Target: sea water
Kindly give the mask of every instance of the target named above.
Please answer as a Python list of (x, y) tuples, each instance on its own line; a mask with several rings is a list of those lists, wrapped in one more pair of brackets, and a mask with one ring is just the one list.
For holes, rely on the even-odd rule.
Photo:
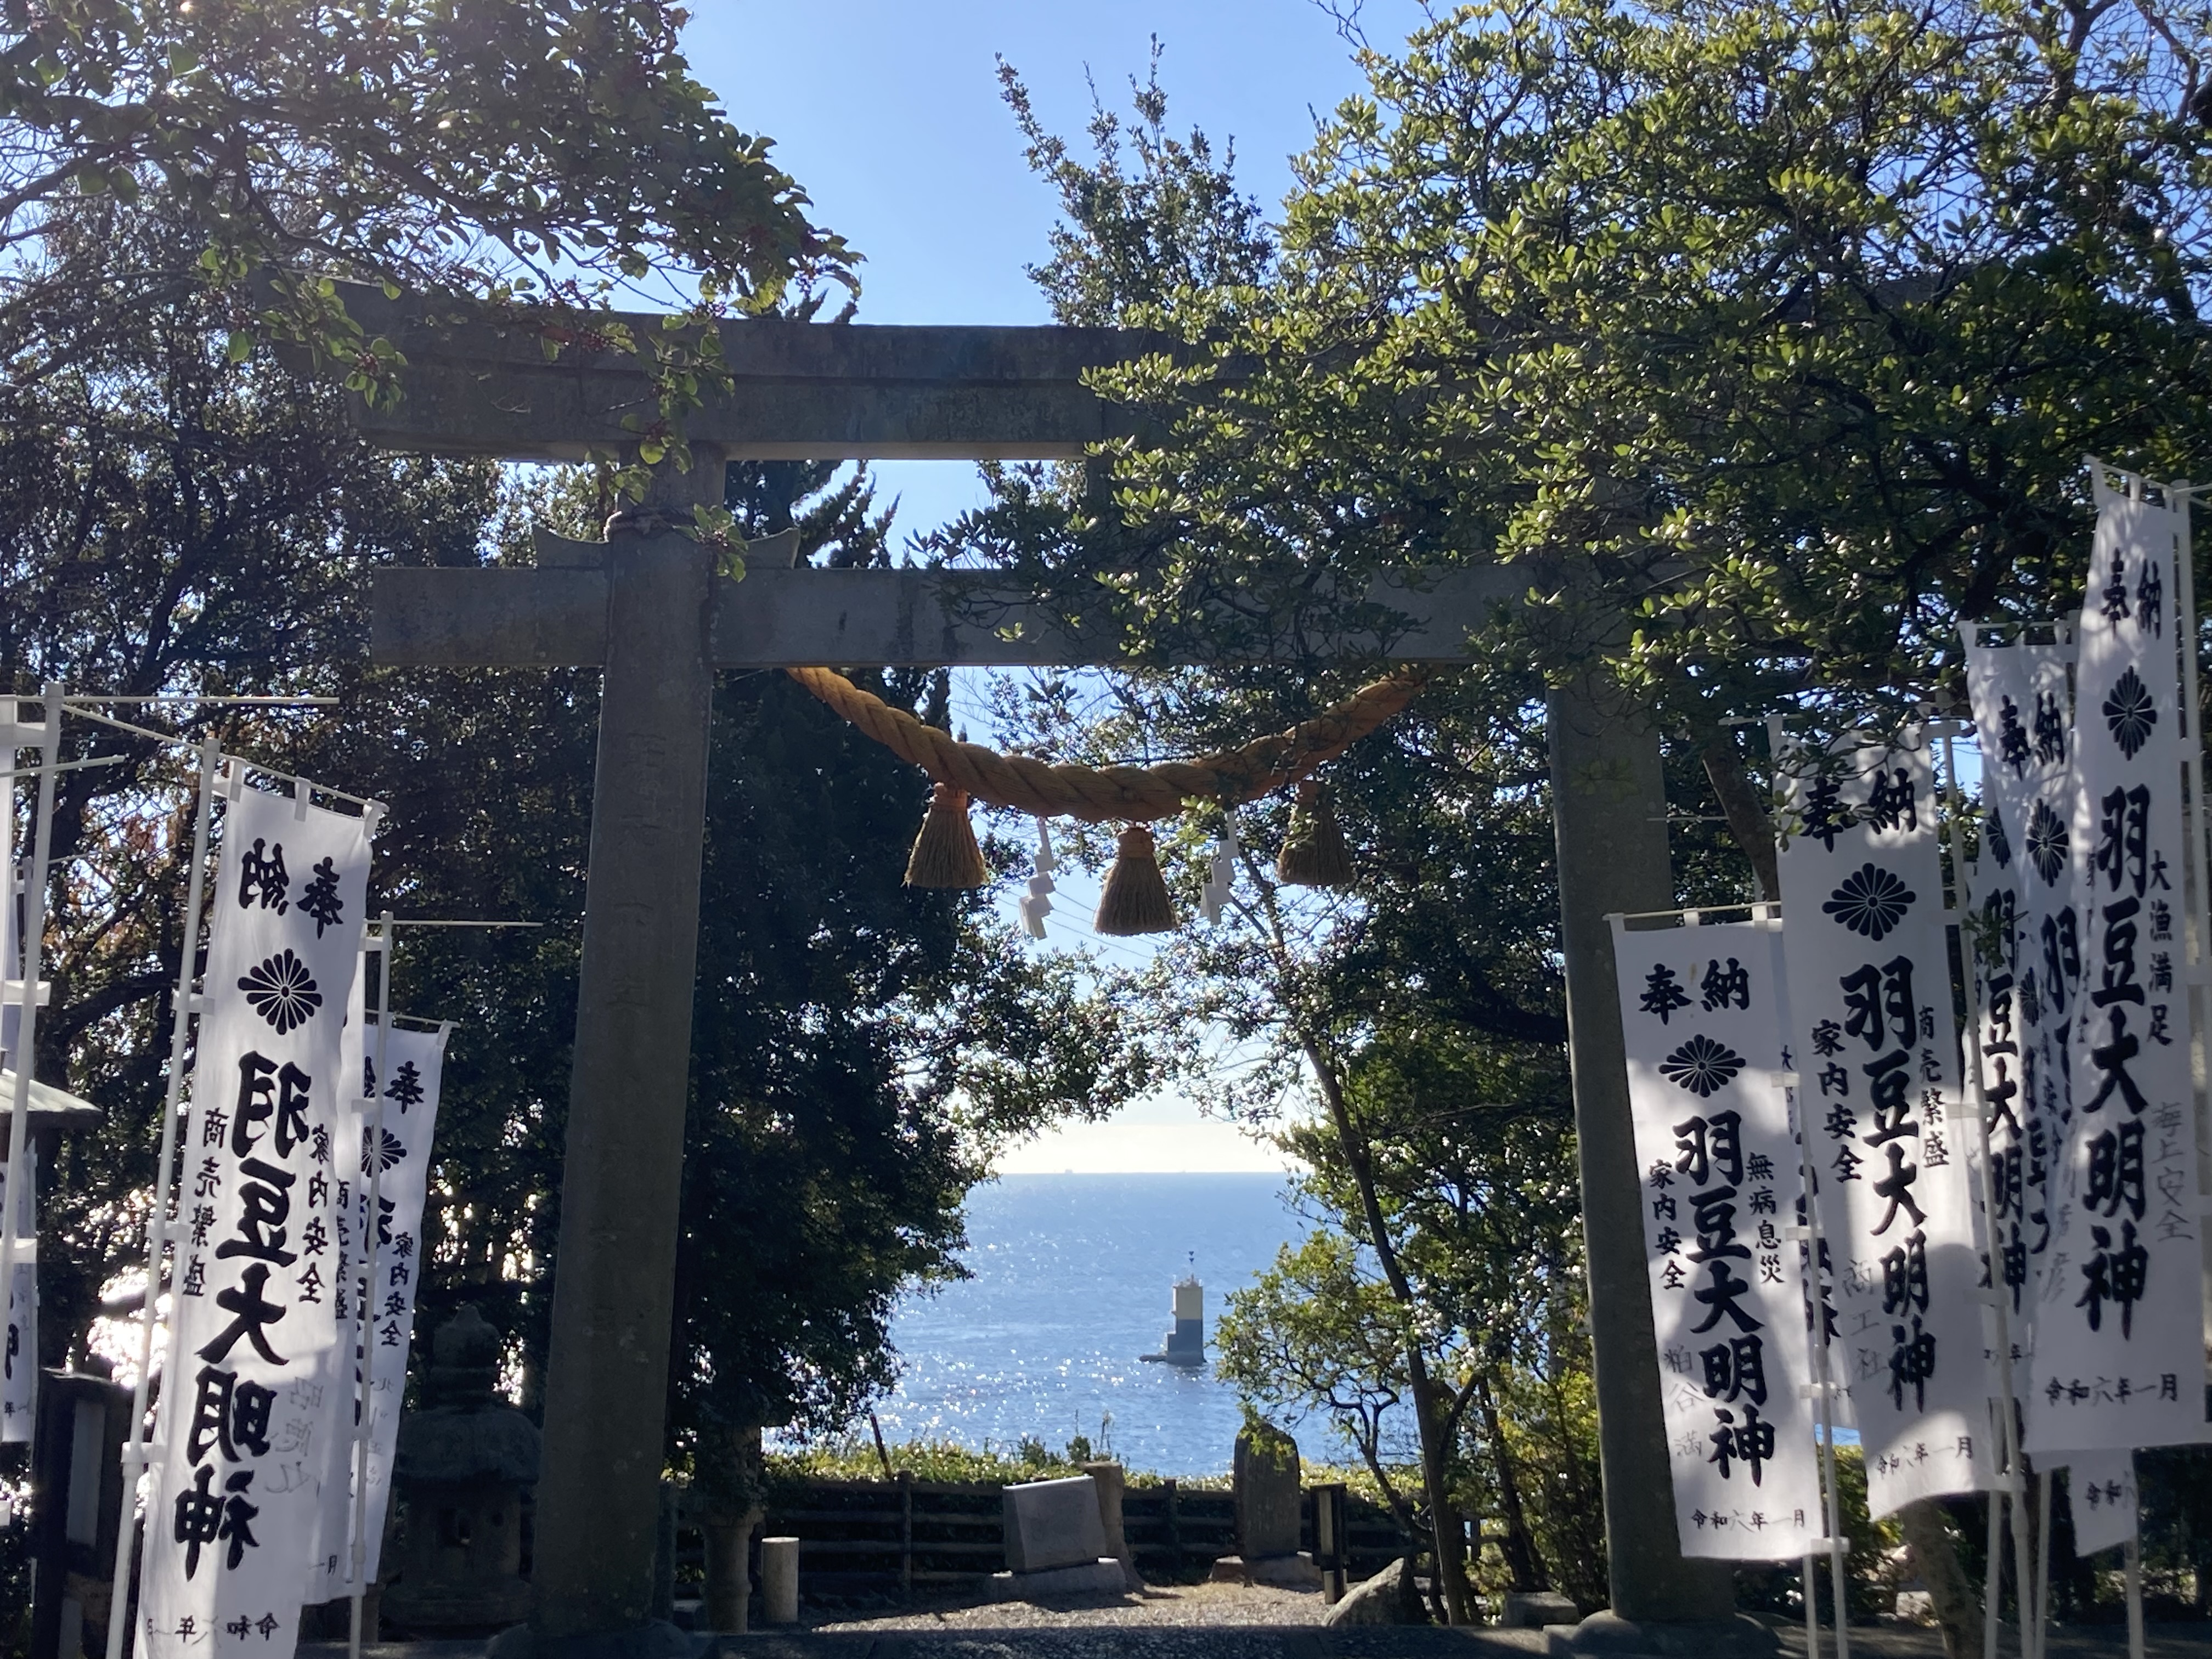
[[(1134, 1468), (1181, 1477), (1226, 1472), (1242, 1414), (1234, 1390), (1203, 1370), (1140, 1362), (1139, 1355), (1159, 1351), (1172, 1322), (1170, 1285), (1194, 1267), (1205, 1286), (1209, 1362), (1215, 1322), (1230, 1291), (1249, 1285), (1284, 1246), (1304, 1238), (1307, 1224), (1289, 1206), (1283, 1177), (1267, 1174), (1007, 1176), (969, 1195), (968, 1279), (905, 1301), (891, 1329), (905, 1369), (896, 1393), (877, 1410), (885, 1436), (1008, 1449), (1029, 1437), (1059, 1452), (1077, 1434)], [(1327, 1455), (1316, 1425), (1307, 1455)]]

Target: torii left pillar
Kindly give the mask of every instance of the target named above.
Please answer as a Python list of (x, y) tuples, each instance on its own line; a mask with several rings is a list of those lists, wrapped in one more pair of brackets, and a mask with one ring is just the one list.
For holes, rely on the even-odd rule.
[(656, 467), (645, 507), (611, 520), (605, 557), (607, 622), (581, 961), (545, 1395), (544, 1454), (533, 1557), (535, 1647), (550, 1651), (576, 1638), (606, 1653), (611, 1632), (623, 1632), (641, 1656), (675, 1649), (681, 1633), (649, 1624), (650, 1563), (657, 1538), (695, 981), (713, 687), (714, 552), (666, 527), (697, 501), (721, 502), (726, 470), (720, 454), (696, 447), (690, 473)]

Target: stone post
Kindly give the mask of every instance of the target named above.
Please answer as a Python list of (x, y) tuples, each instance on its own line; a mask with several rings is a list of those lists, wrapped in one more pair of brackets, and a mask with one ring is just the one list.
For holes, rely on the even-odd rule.
[(1094, 1481), (1107, 1553), (1121, 1562), (1129, 1589), (1140, 1590), (1143, 1585), (1125, 1535), (1123, 1507), (1126, 1487), (1126, 1470), (1117, 1461), (1088, 1461), (1080, 1467)]
[(1683, 1559), (1677, 1547), (1641, 1221), (1641, 1188), (1635, 1156), (1608, 913), (1663, 910), (1674, 903), (1658, 738), (1624, 696), (1593, 672), (1552, 693), (1549, 702), (1549, 734), (1573, 1088), (1585, 1231), (1613, 1613), (1585, 1621), (1577, 1644), (1632, 1651), (1663, 1651), (1659, 1633), (1620, 1628), (1620, 1621), (1721, 1621), (1733, 1613), (1732, 1577), (1727, 1566)]
[(791, 1626), (799, 1622), (799, 1540), (795, 1537), (781, 1536), (763, 1539), (761, 1554), (764, 1623), (772, 1626)]
[(546, 1382), (544, 1470), (538, 1489), (532, 1630), (537, 1651), (652, 1654), (684, 1644), (673, 1626), (649, 1626), (664, 1459), (665, 1408), (692, 1019), (711, 699), (713, 550), (668, 532), (656, 508), (685, 520), (691, 499), (720, 501), (724, 469), (720, 455), (699, 447), (690, 475), (658, 468), (649, 510), (618, 515), (608, 526), (609, 608), (579, 998)]

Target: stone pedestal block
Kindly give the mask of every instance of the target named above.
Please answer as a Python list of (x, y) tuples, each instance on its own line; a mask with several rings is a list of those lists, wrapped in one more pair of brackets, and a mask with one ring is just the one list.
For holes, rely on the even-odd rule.
[(1573, 1625), (1581, 1615), (1572, 1599), (1554, 1591), (1537, 1592), (1510, 1592), (1505, 1595), (1500, 1625), (1509, 1628), (1544, 1629), (1555, 1625)]
[(1072, 1478), (1009, 1486), (1003, 1489), (1005, 1546), (1007, 1567), (1015, 1573), (1030, 1573), (1059, 1567), (1088, 1566), (1108, 1554), (1096, 1484), (1088, 1474)]
[(1010, 1571), (994, 1574), (986, 1589), (990, 1600), (1000, 1601), (1078, 1595), (1118, 1595), (1125, 1590), (1126, 1582), (1121, 1564), (1110, 1557), (1101, 1557), (1091, 1562), (1030, 1571)]
[(1261, 1585), (1293, 1589), (1322, 1589), (1323, 1576), (1309, 1552), (1248, 1559), (1235, 1554), (1215, 1559), (1208, 1576), (1212, 1582)]
[(1547, 1650), (1551, 1659), (1769, 1659), (1780, 1650), (1779, 1638), (1771, 1628), (1747, 1614), (1711, 1620), (1632, 1620), (1602, 1609), (1573, 1626), (1546, 1626)]

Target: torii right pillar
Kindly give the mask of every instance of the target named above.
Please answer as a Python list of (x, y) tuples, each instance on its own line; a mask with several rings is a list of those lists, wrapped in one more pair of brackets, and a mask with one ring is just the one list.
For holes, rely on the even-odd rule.
[(1753, 1621), (1735, 1618), (1732, 1572), (1726, 1564), (1684, 1559), (1677, 1542), (1642, 1224), (1640, 1175), (1636, 1159), (1609, 914), (1662, 911), (1674, 905), (1658, 736), (1637, 706), (1595, 669), (1550, 694), (1548, 726), (1571, 1068), (1584, 1223), (1612, 1607), (1583, 1621), (1569, 1642), (1574, 1652), (1615, 1655), (1715, 1655), (1771, 1650), (1774, 1638)]

